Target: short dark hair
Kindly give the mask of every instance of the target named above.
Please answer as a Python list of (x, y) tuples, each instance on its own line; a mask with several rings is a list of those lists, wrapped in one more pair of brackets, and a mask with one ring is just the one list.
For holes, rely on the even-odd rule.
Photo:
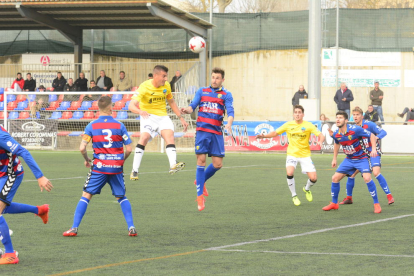
[(225, 72), (222, 68), (216, 67), (212, 69), (212, 73), (219, 74), (223, 75), (222, 76), (223, 79), (225, 76)]
[(17, 75), (21, 75), (20, 71), (19, 73), (18, 71)]
[(69, 78), (68, 80), (72, 79), (73, 81), (73, 78)]
[(108, 107), (112, 105), (112, 101), (110, 97), (108, 96), (103, 96), (99, 98), (98, 102), (98, 106), (100, 111), (106, 111)]
[(31, 75), (31, 73), (27, 73), (27, 75)]
[(125, 72), (123, 71), (121, 71), (119, 72), (125, 74)]
[(373, 105), (368, 105), (368, 107), (373, 107)]
[(90, 81), (91, 84), (96, 82), (93, 80)]
[(299, 105), (295, 105), (293, 110), (298, 109), (302, 110), (302, 113), (304, 113), (304, 109), (303, 106)]
[(166, 66), (162, 65), (156, 65), (153, 70), (153, 73), (160, 71), (162, 71), (166, 73), (168, 73), (168, 68)]
[(153, 77), (153, 75), (154, 74), (150, 73), (149, 72), (148, 77)]
[(59, 70), (57, 73), (58, 74), (62, 74)]
[(337, 117), (339, 115), (344, 117), (344, 118), (348, 120), (348, 115), (345, 111), (341, 110), (339, 110), (336, 114)]

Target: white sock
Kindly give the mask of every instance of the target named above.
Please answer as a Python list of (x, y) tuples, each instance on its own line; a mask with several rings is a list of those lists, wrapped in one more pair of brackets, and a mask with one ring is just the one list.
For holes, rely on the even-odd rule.
[(287, 179), (288, 186), (291, 192), (292, 196), (293, 197), (297, 195), (296, 193), (295, 184), (295, 179), (293, 178), (291, 179)]
[(311, 182), (309, 178), (307, 181), (306, 187), (305, 185), (305, 190), (309, 191), (312, 185), (313, 187), (314, 183)]
[(137, 147), (136, 146), (135, 151), (133, 163), (133, 171), (134, 171), (138, 172), (144, 153), (145, 150)]
[(176, 156), (176, 150), (175, 145), (167, 145), (166, 152), (169, 162), (170, 166), (171, 169), (175, 164), (176, 166), (177, 161)]

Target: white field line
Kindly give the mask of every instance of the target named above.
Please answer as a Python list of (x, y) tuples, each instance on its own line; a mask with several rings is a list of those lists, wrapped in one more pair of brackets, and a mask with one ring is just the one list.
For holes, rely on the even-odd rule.
[[(80, 176), (64, 178), (59, 178), (49, 179), (50, 181), (59, 180), (66, 180), (83, 178), (87, 179), (86, 178), (87, 174), (86, 172), (84, 176)], [(245, 166), (238, 166), (222, 167), (222, 169), (244, 168), (251, 167), (265, 167), (262, 165), (249, 165)], [(143, 174), (168, 174), (168, 171), (159, 171), (157, 172), (147, 172), (139, 173), (140, 175)], [(31, 179), (29, 180), (23, 180), (23, 182), (35, 182), (38, 180)], [(182, 170), (179, 172), (193, 172), (196, 170)]]
[(277, 237), (273, 238), (244, 242), (221, 246), (216, 247), (212, 247), (204, 250), (219, 250), (227, 248), (241, 246), (263, 242), (266, 242), (279, 240), (298, 237), (310, 235), (315, 234), (322, 233), (335, 230), (350, 228), (367, 225), (394, 220), (409, 217), (414, 216), (414, 214), (407, 214), (409, 215), (405, 215), (394, 217), (367, 222), (342, 226), (330, 228), (326, 228), (298, 234), (295, 234)]
[(378, 257), (386, 257), (407, 258), (414, 258), (414, 255), (397, 255), (379, 254), (375, 254), (353, 253), (340, 253), (334, 252), (336, 253), (316, 252), (296, 252), (274, 251), (268, 251), (252, 250), (222, 249), (218, 249), (214, 251), (232, 252), (236, 252), (257, 253), (264, 253), (285, 254), (294, 254), (315, 255), (331, 255), (352, 256), (357, 256)]

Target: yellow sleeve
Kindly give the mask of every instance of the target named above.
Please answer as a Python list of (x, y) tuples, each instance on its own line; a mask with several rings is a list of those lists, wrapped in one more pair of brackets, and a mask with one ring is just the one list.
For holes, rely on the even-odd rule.
[(280, 135), (281, 134), (285, 132), (286, 132), (287, 128), (287, 124), (289, 123), (286, 123), (284, 124), (280, 127), (277, 129), (276, 128), (276, 133)]
[(169, 82), (166, 82), (165, 85), (167, 90), (166, 97), (167, 100), (174, 98), (173, 97), (171, 90), (171, 86)]
[(133, 99), (139, 102), (141, 101), (142, 96), (144, 93), (143, 91), (145, 90), (141, 88), (144, 86), (142, 84), (136, 91), (136, 92), (131, 99)]
[(311, 133), (316, 135), (317, 136), (321, 133), (315, 125), (311, 124), (312, 125), (311, 128)]

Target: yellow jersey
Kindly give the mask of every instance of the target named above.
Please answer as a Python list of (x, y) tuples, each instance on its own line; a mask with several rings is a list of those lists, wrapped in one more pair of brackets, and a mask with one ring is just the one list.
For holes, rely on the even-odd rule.
[(285, 132), (287, 133), (289, 143), (287, 151), (287, 155), (299, 158), (309, 157), (311, 154), (309, 143), (309, 139), (311, 134), (312, 133), (318, 136), (320, 133), (316, 126), (309, 122), (305, 121), (304, 120), (301, 124), (297, 124), (296, 121), (287, 122), (277, 129), (276, 132), (279, 135)]
[(132, 98), (133, 99), (138, 101), (140, 109), (154, 115), (161, 116), (167, 116), (166, 104), (166, 100), (172, 99), (173, 97), (170, 84), (167, 81), (164, 85), (157, 88), (153, 86), (151, 79), (146, 81), (141, 84)]

